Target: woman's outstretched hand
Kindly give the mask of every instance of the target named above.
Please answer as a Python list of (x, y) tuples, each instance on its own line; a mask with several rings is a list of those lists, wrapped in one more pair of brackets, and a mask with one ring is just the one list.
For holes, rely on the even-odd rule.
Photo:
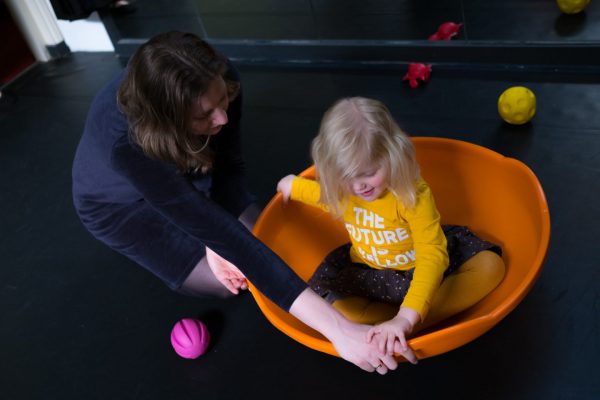
[(211, 270), (219, 282), (223, 284), (229, 291), (237, 295), (240, 290), (246, 290), (248, 286), (246, 278), (240, 270), (236, 266), (220, 256), (209, 248), (206, 246), (206, 257)]
[(309, 326), (323, 334), (332, 344), (341, 357), (366, 371), (384, 374), (397, 368), (397, 363), (393, 356), (384, 351), (380, 350), (381, 346), (376, 336), (370, 343), (367, 339), (367, 333), (371, 327), (366, 325), (357, 324), (348, 320), (326, 301), (308, 287), (295, 300), (289, 310), (291, 314)]
[(330, 339), (339, 355), (344, 359), (353, 363), (362, 369), (369, 372), (376, 372), (384, 376), (388, 371), (397, 369), (398, 364), (393, 355), (380, 350), (380, 346), (377, 340), (367, 341), (367, 333), (371, 327), (369, 326), (347, 322), (347, 324), (342, 324), (339, 336), (332, 335)]
[(292, 182), (296, 176), (297, 175), (287, 175), (278, 182), (277, 187), (277, 191), (281, 193), (283, 197), (283, 202), (286, 203), (289, 199), (291, 194), (292, 186)]

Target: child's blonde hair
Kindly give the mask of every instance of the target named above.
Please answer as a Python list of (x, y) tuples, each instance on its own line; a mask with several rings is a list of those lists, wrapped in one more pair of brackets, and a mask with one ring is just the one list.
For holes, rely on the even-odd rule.
[(325, 114), (321, 122), (319, 133), (312, 143), (312, 157), (316, 167), (321, 188), (320, 202), (326, 205), (334, 215), (339, 217), (343, 212), (349, 194), (348, 187), (349, 182), (361, 169), (376, 165), (386, 170), (388, 189), (408, 208), (414, 207), (416, 200), (416, 186), (420, 173), (413, 144), (407, 136), (399, 127), (384, 104), (377, 100), (359, 97), (339, 99)]

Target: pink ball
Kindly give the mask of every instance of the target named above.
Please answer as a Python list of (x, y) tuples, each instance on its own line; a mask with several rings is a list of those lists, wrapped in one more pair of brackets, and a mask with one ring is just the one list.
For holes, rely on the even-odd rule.
[(176, 353), (182, 357), (189, 359), (194, 359), (205, 353), (208, 347), (210, 340), (210, 335), (206, 326), (199, 320), (191, 318), (186, 318), (177, 322), (174, 326), (171, 333), (171, 343)]

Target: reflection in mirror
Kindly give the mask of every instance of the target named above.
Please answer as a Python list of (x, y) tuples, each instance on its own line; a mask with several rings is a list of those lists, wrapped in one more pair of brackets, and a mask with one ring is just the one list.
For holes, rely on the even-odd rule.
[[(136, 47), (155, 34), (170, 30), (190, 31), (205, 38), (229, 54), (239, 51), (238, 58), (253, 58), (310, 59), (313, 51), (316, 59), (326, 59), (325, 52), (321, 56), (318, 49), (326, 48), (333, 59), (343, 59), (350, 54), (352, 59), (407, 61), (407, 58), (428, 57), (428, 61), (462, 62), (458, 51), (447, 48), (478, 48), (477, 52), (502, 51), (511, 53), (513, 48), (545, 48), (568, 45), (596, 48), (600, 46), (600, 2), (590, 2), (583, 12), (570, 15), (561, 12), (555, 1), (547, 0), (332, 0), (255, 0), (251, 1), (225, 0), (216, 1), (208, 0), (136, 0), (137, 9), (134, 13), (122, 15), (104, 12), (102, 16), (118, 53), (127, 56)], [(433, 43), (427, 39), (447, 20), (463, 24), (457, 35), (449, 42)], [(354, 54), (356, 47), (369, 48), (373, 56)], [(491, 62), (519, 62), (517, 58), (512, 60), (499, 57)], [(578, 58), (578, 54), (572, 54), (567, 58)], [(538, 58), (545, 59), (545, 52)]]

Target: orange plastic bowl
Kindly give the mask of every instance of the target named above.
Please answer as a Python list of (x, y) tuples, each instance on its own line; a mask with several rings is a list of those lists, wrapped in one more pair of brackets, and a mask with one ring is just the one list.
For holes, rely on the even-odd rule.
[[(409, 342), (419, 359), (441, 354), (466, 344), (489, 330), (516, 307), (528, 292), (539, 275), (548, 247), (550, 235), (550, 222), (548, 206), (541, 185), (531, 170), (520, 161), (506, 157), (480, 146), (452, 139), (417, 137), (413, 139), (424, 178), (432, 188), (443, 223), (466, 225), (481, 237), (501, 245), (506, 269), (506, 276), (497, 288), (473, 307), (411, 338)], [(293, 201), (283, 206), (281, 194), (274, 197), (261, 214), (254, 228), (254, 234), (286, 261), (306, 281), (324, 257), (334, 248), (348, 241), (347, 233), (339, 221), (334, 221), (326, 212)], [(310, 348), (333, 355), (338, 355), (333, 346), (326, 338), (274, 304), (250, 284), (253, 297), (264, 314), (273, 325), (292, 338)], [(314, 168), (310, 167), (301, 174), (307, 177), (314, 177)]]

